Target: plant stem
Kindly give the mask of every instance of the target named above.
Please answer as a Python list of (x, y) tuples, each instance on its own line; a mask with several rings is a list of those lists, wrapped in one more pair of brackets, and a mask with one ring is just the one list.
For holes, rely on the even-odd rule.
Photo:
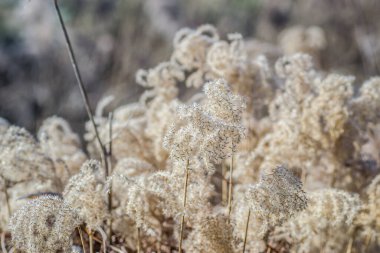
[(243, 250), (242, 252), (244, 253), (245, 252), (246, 244), (247, 239), (248, 231), (250, 216), (250, 208), (248, 211), (247, 221), (246, 219), (245, 233), (244, 238)]
[(86, 91), (84, 86), (79, 68), (77, 63), (72, 45), (67, 31), (64, 23), (60, 9), (58, 4), (58, 0), (54, 0), (55, 7), (59, 20), (65, 39), (65, 40), (72, 65), (81, 94), (84, 101), (85, 107), (89, 118), (93, 126), (97, 141), (100, 147), (101, 151), (101, 157), (103, 164), (105, 167), (105, 176), (107, 179), (109, 173), (106, 158), (107, 153), (105, 147), (102, 142), (95, 122), (91, 108), (89, 102), (88, 95)]
[(86, 253), (84, 242), (82, 232), (80, 227), (78, 225), (77, 229), (79, 233), (80, 238), (83, 250), (83, 253)]
[(141, 247), (141, 242), (140, 233), (140, 229), (141, 228), (137, 227), (137, 253), (140, 253)]
[(7, 248), (6, 250), (5, 237), (5, 232), (2, 232), (1, 235), (1, 249), (3, 253), (8, 253)]
[(371, 233), (367, 235), (365, 241), (365, 251), (366, 253), (368, 249), (372, 239), (372, 233)]
[(93, 234), (91, 229), (89, 229), (89, 234), (88, 232), (89, 236), (89, 241), (90, 253), (94, 253), (93, 248)]
[(222, 167), (222, 204), (225, 205), (227, 204), (228, 194), (228, 185), (226, 177), (226, 166), (223, 162)]
[(303, 167), (302, 170), (301, 181), (305, 186), (306, 183), (307, 173), (305, 169)]
[[(189, 172), (189, 159), (188, 159), (186, 164), (186, 168), (185, 177), (184, 187), (183, 192), (184, 190), (183, 204), (184, 212), (186, 211), (187, 193), (188, 184)], [(182, 251), (183, 234), (184, 230), (185, 222), (185, 213), (183, 213), (182, 216), (180, 230), (180, 234), (179, 249), (179, 253), (183, 252)]]
[[(109, 145), (107, 155), (107, 160), (109, 167), (108, 165), (109, 170), (110, 170), (108, 174), (111, 175), (112, 173), (112, 142), (113, 136), (112, 132), (113, 118), (113, 114), (111, 111), (109, 114)], [(113, 243), (112, 242), (112, 233), (113, 235), (112, 228), (112, 221), (113, 223), (112, 216), (112, 194), (113, 196), (112, 189), (112, 179), (111, 179), (108, 197), (108, 211), (110, 214), (108, 232), (109, 244)]]
[[(124, 253), (127, 252), (120, 249), (117, 248), (117, 247), (110, 245), (106, 245), (107, 248), (108, 246), (108, 248), (120, 253)], [(93, 240), (96, 242), (101, 243), (103, 243), (101, 239), (100, 239), (95, 236), (93, 236)]]
[(104, 230), (100, 227), (97, 229), (99, 233), (100, 233), (102, 238), (102, 242), (100, 243), (102, 243), (103, 253), (106, 253), (107, 245), (106, 241), (107, 237), (106, 232), (105, 234)]
[(346, 253), (351, 253), (352, 249), (353, 240), (352, 236), (349, 240)]
[(229, 186), (228, 203), (228, 216), (230, 216), (232, 209), (232, 200), (233, 186), (232, 179), (233, 171), (234, 159), (234, 155), (232, 152), (231, 156), (230, 171), (229, 182)]

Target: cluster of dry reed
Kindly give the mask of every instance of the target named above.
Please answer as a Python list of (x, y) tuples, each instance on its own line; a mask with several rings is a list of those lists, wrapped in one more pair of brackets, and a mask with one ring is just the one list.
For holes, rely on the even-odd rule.
[(354, 83), (354, 77), (320, 72), (314, 65), (312, 55), (317, 61), (319, 51), (325, 44), (323, 31), (316, 27), (303, 31), (293, 30), (283, 37), (283, 43), (290, 43), (298, 33), (306, 33), (311, 39), (294, 42), (299, 52), (272, 60), (247, 45), (240, 34), (230, 34), (227, 40), (222, 40), (214, 26), (204, 25), (194, 29), (184, 28), (175, 35), (171, 58), (151, 69), (138, 71), (135, 81), (147, 89), (138, 102), (111, 108), (112, 98), (106, 97), (98, 103), (95, 113), (91, 110), (72, 46), (56, 1), (56, 7), (75, 72), (90, 120), (86, 124), (86, 151), (82, 150), (79, 136), (73, 132), (65, 120), (55, 116), (45, 120), (38, 131), (36, 139), (24, 129), (0, 120), (0, 214), (1, 248), (3, 252), (55, 253), (62, 252), (270, 252), (378, 252), (380, 248), (380, 177), (378, 164), (380, 157), (380, 77), (373, 77), (359, 86)]

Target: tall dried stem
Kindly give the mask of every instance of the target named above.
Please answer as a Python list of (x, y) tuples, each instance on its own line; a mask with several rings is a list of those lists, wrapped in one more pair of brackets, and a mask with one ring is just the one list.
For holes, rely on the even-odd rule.
[(137, 227), (137, 253), (140, 253), (141, 249), (141, 242), (140, 233), (140, 229), (141, 228)]
[(77, 228), (80, 238), (82, 246), (83, 252), (84, 253), (86, 253), (86, 251), (83, 238), (82, 231), (80, 227), (78, 226)]
[[(109, 114), (109, 143), (107, 155), (107, 161), (109, 170), (109, 175), (113, 174), (112, 173), (112, 144), (113, 136), (112, 132), (113, 118), (113, 114), (111, 111)], [(108, 211), (110, 214), (109, 219), (108, 236), (110, 245), (112, 242), (112, 216), (111, 214), (112, 210), (112, 194), (113, 196), (112, 189), (112, 177), (111, 179), (108, 197)]]
[(233, 188), (232, 177), (233, 173), (234, 159), (234, 155), (232, 152), (231, 156), (230, 171), (229, 180), (229, 184), (228, 201), (228, 215), (230, 216), (232, 209), (232, 200)]
[(4, 232), (2, 233), (1, 234), (1, 249), (3, 253), (8, 253), (7, 248), (6, 250), (5, 239), (5, 232)]
[(226, 166), (223, 162), (222, 167), (222, 203), (223, 205), (227, 205), (228, 193), (228, 183), (226, 178), (227, 168), (226, 170)]
[(364, 248), (364, 249), (366, 253), (368, 249), (372, 239), (372, 233), (370, 233), (366, 236)]
[(106, 253), (107, 247), (107, 236), (103, 229), (100, 227), (96, 230), (101, 234), (102, 237), (102, 241), (103, 253)]
[(89, 243), (90, 253), (94, 253), (93, 244), (94, 243), (93, 240), (93, 233), (91, 229), (90, 228), (88, 232), (89, 238)]
[(246, 222), (245, 230), (244, 241), (243, 246), (243, 250), (242, 252), (244, 253), (245, 251), (247, 239), (249, 224), (250, 216), (250, 212), (251, 212), (249, 208)]
[(352, 249), (353, 242), (353, 238), (351, 237), (349, 240), (346, 253), (351, 253)]
[(103, 164), (105, 168), (105, 177), (107, 178), (109, 174), (108, 165), (106, 160), (107, 152), (105, 147), (102, 142), (97, 128), (89, 102), (88, 95), (86, 91), (84, 86), (79, 68), (76, 59), (72, 45), (67, 31), (62, 16), (58, 3), (58, 0), (54, 0), (55, 7), (59, 20), (65, 39), (65, 40), (72, 65), (81, 94), (84, 101), (85, 107), (89, 118), (93, 126), (97, 141), (99, 146), (101, 150), (101, 156)]
[[(189, 174), (189, 158), (186, 163), (185, 179), (184, 183), (183, 196), (183, 206), (184, 212), (186, 211), (187, 193), (188, 184)], [(180, 234), (179, 249), (179, 253), (183, 252), (182, 251), (182, 247), (183, 237), (185, 222), (185, 213), (183, 213), (182, 216), (180, 230)]]

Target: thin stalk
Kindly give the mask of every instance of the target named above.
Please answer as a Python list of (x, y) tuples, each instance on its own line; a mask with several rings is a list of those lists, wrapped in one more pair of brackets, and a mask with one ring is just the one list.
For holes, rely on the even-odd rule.
[(137, 253), (140, 253), (141, 249), (141, 242), (140, 233), (140, 229), (141, 228), (137, 227)]
[(233, 173), (234, 159), (234, 155), (232, 152), (231, 159), (230, 168), (229, 185), (228, 202), (228, 216), (230, 216), (232, 209), (232, 199), (233, 189), (232, 177)]
[[(111, 111), (109, 114), (109, 145), (107, 155), (107, 159), (109, 171), (109, 175), (113, 174), (112, 173), (112, 143), (113, 135), (112, 131), (113, 121), (113, 114)], [(112, 217), (112, 213), (111, 215), (112, 209), (112, 201), (113, 197), (112, 186), (112, 179), (111, 179), (108, 197), (108, 212), (110, 213), (109, 222), (108, 232), (109, 244), (113, 243), (112, 242), (112, 233), (113, 235), (112, 228), (112, 221), (113, 223)]]
[(86, 251), (83, 238), (82, 232), (80, 227), (78, 225), (77, 229), (79, 233), (80, 238), (83, 250), (83, 253), (86, 253)]
[(162, 233), (163, 229), (163, 225), (161, 220), (159, 223), (160, 229), (160, 233), (159, 237), (157, 253), (161, 253), (162, 252), (161, 249), (163, 237), (163, 231)]
[(226, 177), (226, 166), (223, 162), (222, 167), (222, 203), (223, 205), (227, 205), (228, 193), (228, 183)]
[(305, 169), (306, 168), (302, 168), (302, 172), (301, 181), (305, 186), (306, 183), (307, 173)]
[(243, 250), (242, 252), (244, 253), (245, 252), (246, 244), (247, 239), (248, 231), (250, 216), (250, 208), (248, 211), (247, 221), (246, 219), (245, 233), (244, 237)]
[(102, 237), (102, 241), (103, 253), (106, 253), (107, 245), (106, 240), (107, 242), (107, 236), (103, 229), (100, 227), (96, 230), (101, 234)]
[(351, 253), (352, 249), (353, 242), (353, 238), (351, 237), (349, 240), (346, 253)]
[[(184, 191), (183, 204), (184, 212), (186, 211), (187, 193), (188, 184), (189, 174), (189, 159), (188, 159), (186, 164), (186, 168), (184, 186), (183, 193)], [(183, 213), (182, 216), (180, 228), (180, 234), (179, 249), (179, 253), (183, 252), (182, 251), (182, 247), (183, 237), (185, 222), (185, 213)]]
[(3, 253), (8, 253), (7, 248), (6, 250), (5, 237), (5, 233), (4, 231), (1, 235), (1, 248)]
[(372, 233), (371, 233), (367, 235), (365, 242), (365, 251), (366, 253), (368, 249), (372, 239)]
[[(123, 253), (127, 253), (128, 252), (122, 249), (118, 249), (117, 247), (110, 245), (106, 245), (108, 248), (113, 250), (117, 252)], [(100, 239), (95, 236), (93, 236), (93, 240), (99, 243), (103, 243), (101, 239)]]
[(90, 253), (94, 253), (93, 244), (93, 234), (91, 229), (90, 228), (88, 233), (89, 237), (89, 243)]
[(93, 126), (97, 141), (101, 150), (101, 157), (103, 164), (105, 167), (105, 176), (107, 179), (109, 173), (108, 169), (108, 165), (106, 159), (106, 153), (107, 155), (106, 149), (102, 142), (97, 128), (89, 102), (89, 98), (84, 86), (79, 68), (77, 62), (71, 42), (63, 20), (61, 12), (58, 4), (58, 0), (54, 0), (55, 7), (59, 20), (65, 39), (66, 44), (72, 65), (81, 94), (84, 101), (85, 107), (89, 118)]

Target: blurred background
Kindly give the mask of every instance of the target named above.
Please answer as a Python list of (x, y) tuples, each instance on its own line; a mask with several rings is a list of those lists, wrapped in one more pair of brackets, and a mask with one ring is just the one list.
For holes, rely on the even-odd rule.
[[(370, 76), (380, 75), (380, 0), (375, 0), (193, 0), (189, 1), (173, 0), (61, 0), (59, 1), (93, 108), (102, 96), (115, 95), (116, 105), (137, 100), (143, 89), (135, 83), (135, 72), (140, 68), (150, 68), (169, 57), (172, 49), (172, 40), (176, 31), (182, 27), (194, 28), (206, 22), (215, 25), (224, 39), (228, 33), (240, 32), (247, 41), (247, 45), (258, 43), (264, 53), (278, 55), (304, 51), (315, 55), (318, 66), (323, 70), (355, 75), (358, 83)], [(33, 132), (47, 116), (56, 115), (66, 118), (77, 132), (82, 132), (84, 123), (87, 117), (66, 49), (55, 11), (53, 1), (41, 0), (0, 0), (0, 116), (11, 123), (24, 127)]]

